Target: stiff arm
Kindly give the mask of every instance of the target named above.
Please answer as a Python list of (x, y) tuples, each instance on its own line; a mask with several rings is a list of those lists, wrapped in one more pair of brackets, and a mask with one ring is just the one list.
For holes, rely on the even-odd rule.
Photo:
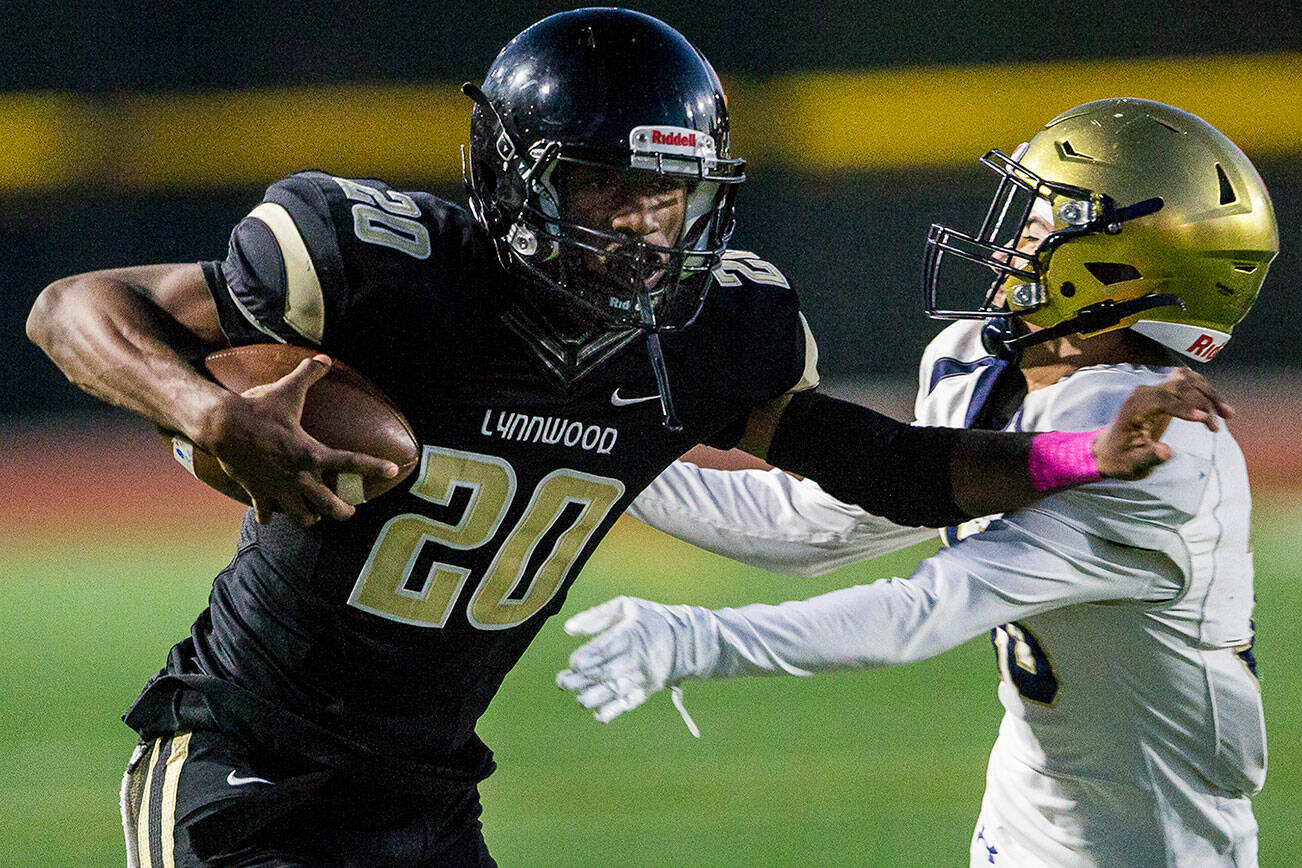
[[(1064, 482), (1077, 484), (1104, 478), (1141, 479), (1173, 454), (1161, 438), (1173, 417), (1198, 422), (1215, 432), (1219, 416), (1230, 417), (1234, 413), (1200, 374), (1180, 367), (1164, 383), (1137, 387), (1108, 424), (1083, 442), (1093, 467), (1089, 473), (1053, 465), (1058, 432), (1030, 433), (981, 431), (908, 425), (863, 407), (813, 392), (792, 393), (754, 409), (738, 448), (789, 471), (815, 480), (834, 497), (900, 524), (942, 527), (985, 515), (1011, 511), (1034, 503)], [(1032, 461), (1049, 468), (1053, 485), (1044, 485), (1045, 474), (1032, 474)]]

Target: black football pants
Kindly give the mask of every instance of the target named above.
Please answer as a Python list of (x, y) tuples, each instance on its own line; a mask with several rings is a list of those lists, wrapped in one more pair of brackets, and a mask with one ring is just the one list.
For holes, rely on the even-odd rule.
[(256, 756), (237, 741), (217, 732), (193, 731), (140, 743), (128, 767), (122, 790), (122, 808), (129, 868), (251, 868), (268, 866), (312, 866), (316, 868), (415, 866), (458, 868), (496, 868), (482, 839), (478, 791), (473, 788), (451, 794), (437, 807), (407, 807), (390, 793), (345, 788), (329, 774), (305, 773)]

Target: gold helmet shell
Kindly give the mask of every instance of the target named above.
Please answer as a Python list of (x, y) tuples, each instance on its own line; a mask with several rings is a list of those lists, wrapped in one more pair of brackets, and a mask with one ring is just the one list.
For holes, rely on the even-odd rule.
[[(981, 257), (1004, 276), (997, 283), (1010, 315), (1046, 332), (1096, 334), (1127, 326), (1189, 358), (1207, 362), (1219, 352), (1254, 301), (1279, 247), (1274, 210), (1264, 183), (1250, 161), (1234, 143), (1201, 118), (1172, 106), (1141, 99), (1117, 98), (1086, 103), (1056, 116), (1013, 159), (993, 150), (982, 161), (1005, 175), (990, 214), (1001, 213), (1000, 225), (986, 226), (976, 238), (935, 226), (928, 244), (971, 260)], [(1052, 230), (1032, 252), (1014, 248), (1033, 211), (1052, 223)], [(1011, 199), (998, 200), (1013, 187), (1030, 194), (1019, 225), (1001, 221)], [(928, 250), (933, 284), (941, 254)], [(993, 313), (993, 287), (982, 309)], [(930, 305), (935, 286), (928, 286)]]

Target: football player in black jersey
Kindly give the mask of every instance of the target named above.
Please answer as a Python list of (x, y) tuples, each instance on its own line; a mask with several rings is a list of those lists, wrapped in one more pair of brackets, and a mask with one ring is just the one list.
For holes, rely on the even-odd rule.
[[(901, 522), (944, 525), (1026, 504), (1039, 494), (1027, 467), (1031, 436), (910, 427), (816, 393), (815, 347), (786, 278), (767, 261), (728, 247), (743, 162), (730, 155), (726, 102), (714, 70), (682, 36), (654, 18), (622, 10), (586, 8), (545, 18), (505, 46), (481, 87), (464, 86), (474, 105), (466, 172), (469, 212), (431, 195), (312, 170), (278, 181), (233, 232), (225, 261), (124, 268), (66, 278), (47, 287), (30, 314), (28, 333), (80, 387), (182, 434), (213, 454), (253, 498), (233, 561), (215, 580), (208, 607), (124, 717), (143, 739), (127, 775), (123, 801), (132, 865), (492, 865), (480, 833), (477, 783), (492, 771), (491, 754), (473, 732), (477, 719), (605, 532), (640, 490), (693, 444), (736, 445), (821, 481), (836, 495)], [(411, 422), (424, 452), (414, 480), (354, 509), (321, 481), (327, 471), (393, 474), (387, 461), (323, 447), (298, 425), (302, 393), (328, 369), (331, 357), (343, 358), (384, 389)], [(1204, 383), (1193, 379), (1140, 393), (1088, 448), (1101, 473), (1138, 475), (1165, 457), (1156, 439), (1170, 414), (1208, 419), (1219, 407)], [(306, 345), (323, 353), (276, 383), (236, 396), (198, 375), (191, 361), (216, 347), (272, 341)]]

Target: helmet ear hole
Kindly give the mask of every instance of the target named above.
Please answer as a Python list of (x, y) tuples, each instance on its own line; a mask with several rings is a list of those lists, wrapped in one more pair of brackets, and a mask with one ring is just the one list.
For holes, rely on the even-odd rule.
[(1138, 279), (1142, 277), (1141, 273), (1134, 267), (1126, 263), (1104, 262), (1088, 262), (1083, 265), (1095, 278), (1105, 285), (1109, 285)]

